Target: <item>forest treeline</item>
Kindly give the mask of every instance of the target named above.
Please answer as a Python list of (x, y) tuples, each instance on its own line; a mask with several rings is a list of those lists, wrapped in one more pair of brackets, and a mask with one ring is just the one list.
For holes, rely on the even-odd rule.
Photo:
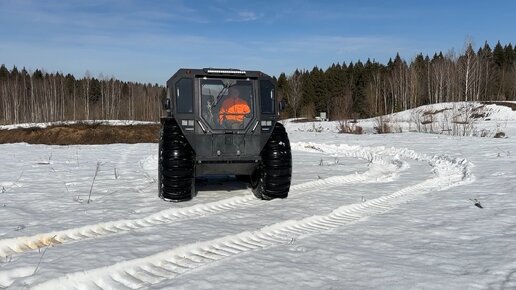
[(372, 60), (346, 64), (334, 64), (325, 70), (315, 67), (311, 70), (297, 70), (289, 75), (281, 74), (278, 79), (278, 88), (280, 93), (288, 102), (288, 116), (297, 117), (313, 117), (320, 112), (326, 112), (330, 119), (355, 118), (371, 117), (408, 109), (427, 104), (454, 101), (516, 100), (516, 50), (511, 44), (503, 45), (498, 42), (492, 49), (487, 42), (476, 51), (470, 43), (466, 43), (462, 53), (457, 54), (453, 51), (436, 53), (431, 57), (419, 54), (409, 63), (402, 59), (399, 54), (385, 65)]
[(97, 78), (90, 76), (88, 72), (82, 79), (76, 79), (72, 74), (48, 73), (38, 69), (31, 73), (24, 68), (20, 70), (15, 66), (9, 71), (5, 65), (0, 65), (0, 124), (9, 124), (33, 122), (44, 122), (74, 120), (103, 120), (107, 119), (122, 120), (137, 120), (154, 121), (158, 120), (161, 113), (161, 99), (166, 92), (163, 86), (130, 82), (125, 82), (118, 80), (113, 77), (109, 78), (101, 76)]
[[(419, 54), (408, 63), (398, 54), (385, 65), (374, 61), (334, 64), (325, 70), (315, 67), (311, 70), (297, 70), (289, 75), (282, 73), (278, 78), (278, 95), (287, 101), (287, 111), (282, 117), (314, 117), (320, 112), (326, 112), (328, 117), (332, 119), (371, 117), (408, 109), (427, 104), (454, 101), (483, 101), (516, 100), (516, 50), (511, 43), (503, 45), (498, 42), (492, 49), (487, 42), (477, 50), (468, 42), (462, 52), (435, 53), (432, 57)], [(126, 82), (101, 76), (94, 78), (87, 73), (83, 78), (77, 79), (72, 74), (48, 73), (38, 69), (32, 72), (14, 67), (10, 70), (4, 65), (0, 65), (0, 124), (78, 120), (124, 119), (157, 121), (161, 115), (161, 99), (165, 94), (165, 88), (157, 84), (145, 84), (134, 82)]]

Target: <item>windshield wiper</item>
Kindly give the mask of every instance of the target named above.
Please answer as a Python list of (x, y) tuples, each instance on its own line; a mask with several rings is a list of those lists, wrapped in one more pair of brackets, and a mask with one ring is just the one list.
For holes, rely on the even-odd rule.
[(215, 99), (215, 101), (213, 105), (211, 106), (213, 107), (217, 106), (217, 105), (222, 98), (225, 92), (229, 90), (230, 87), (235, 86), (231, 84), (228, 85), (223, 87), (223, 88), (219, 93)]

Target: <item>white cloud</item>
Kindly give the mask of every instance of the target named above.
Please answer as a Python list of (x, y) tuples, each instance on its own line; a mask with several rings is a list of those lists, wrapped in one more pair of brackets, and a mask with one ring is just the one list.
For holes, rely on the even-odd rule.
[(263, 15), (254, 13), (256, 12), (248, 11), (234, 11), (233, 15), (232, 15), (226, 19), (226, 21), (231, 22), (244, 22), (255, 21), (261, 18)]
[(263, 42), (263, 50), (270, 52), (302, 52), (308, 54), (323, 54), (332, 53), (339, 55), (350, 53), (366, 52), (371, 51), (381, 51), (390, 50), (398, 48), (402, 45), (402, 40), (396, 38), (384, 36), (371, 36), (355, 37), (333, 36), (318, 36), (308, 36), (277, 41), (272, 45)]

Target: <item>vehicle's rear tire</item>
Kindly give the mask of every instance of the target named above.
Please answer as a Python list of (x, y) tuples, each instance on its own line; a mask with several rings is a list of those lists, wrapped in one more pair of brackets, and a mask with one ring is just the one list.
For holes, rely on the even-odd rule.
[(287, 134), (283, 125), (277, 122), (272, 133), (261, 153), (262, 160), (257, 168), (250, 178), (253, 193), (257, 198), (267, 200), (278, 198), (286, 198), (290, 189), (292, 170), (292, 160), (290, 144)]
[(160, 133), (158, 171), (159, 197), (165, 200), (175, 202), (186, 201), (192, 199), (195, 193), (195, 155), (193, 150), (184, 136), (175, 119), (168, 119), (162, 123)]
[(239, 181), (245, 183), (249, 183), (250, 181), (250, 176), (248, 175), (235, 175), (235, 178)]

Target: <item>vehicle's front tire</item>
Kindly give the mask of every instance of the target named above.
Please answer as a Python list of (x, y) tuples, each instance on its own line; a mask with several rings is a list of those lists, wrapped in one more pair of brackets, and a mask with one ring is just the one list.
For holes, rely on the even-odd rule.
[(253, 193), (257, 198), (267, 200), (278, 198), (286, 198), (290, 189), (292, 170), (292, 160), (290, 144), (285, 128), (282, 124), (276, 123), (273, 131), (267, 143), (261, 153), (262, 160), (255, 171), (250, 177)]
[(175, 119), (168, 119), (162, 122), (162, 126), (160, 132), (158, 171), (159, 197), (165, 200), (175, 202), (186, 201), (192, 199), (195, 193), (195, 155), (193, 150), (184, 136)]

